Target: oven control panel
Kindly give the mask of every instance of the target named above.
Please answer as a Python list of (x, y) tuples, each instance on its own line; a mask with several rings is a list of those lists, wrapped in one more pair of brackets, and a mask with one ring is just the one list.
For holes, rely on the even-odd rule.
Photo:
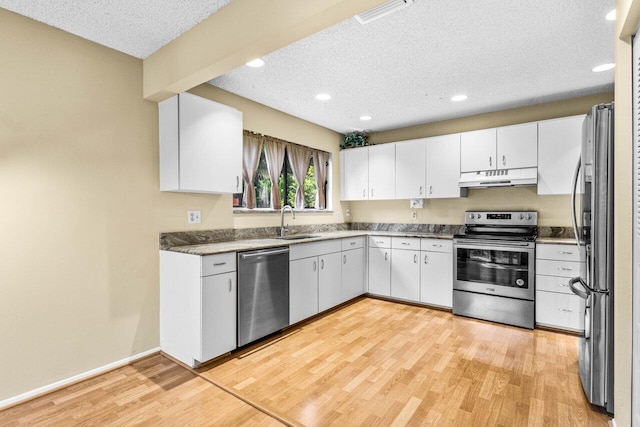
[(465, 214), (465, 224), (482, 225), (511, 225), (509, 226), (520, 225), (533, 226), (537, 225), (537, 211), (467, 211)]

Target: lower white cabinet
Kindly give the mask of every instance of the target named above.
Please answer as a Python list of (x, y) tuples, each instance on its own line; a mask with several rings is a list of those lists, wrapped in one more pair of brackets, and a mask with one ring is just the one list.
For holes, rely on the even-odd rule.
[(290, 300), (290, 323), (294, 324), (318, 313), (318, 257), (307, 258), (290, 261), (290, 290), (289, 294)]
[(368, 261), (368, 292), (371, 294), (388, 297), (391, 296), (391, 237), (369, 236)]
[(412, 301), (420, 301), (420, 238), (400, 238), (392, 237), (392, 251), (391, 278), (391, 297)]
[(168, 251), (160, 251), (160, 344), (164, 352), (186, 364), (193, 367), (230, 351), (236, 349), (237, 295), (235, 253), (208, 256), (204, 257)]
[(364, 293), (364, 275), (365, 263), (364, 248), (359, 248), (342, 252), (342, 301), (347, 301), (356, 297)]
[(584, 265), (580, 260), (578, 251), (575, 246), (554, 244), (537, 244), (536, 251), (536, 323), (543, 326), (580, 332), (584, 330), (584, 321), (585, 301), (571, 292), (568, 283), (570, 278), (578, 276)]
[(342, 297), (342, 280), (341, 257), (341, 251), (335, 253), (327, 254), (319, 257), (319, 270), (318, 291), (319, 311), (321, 312), (333, 307), (343, 302)]
[(452, 240), (436, 239), (431, 239), (423, 238), (421, 244), (420, 301), (432, 305), (449, 308), (452, 308), (453, 278), (453, 265)]

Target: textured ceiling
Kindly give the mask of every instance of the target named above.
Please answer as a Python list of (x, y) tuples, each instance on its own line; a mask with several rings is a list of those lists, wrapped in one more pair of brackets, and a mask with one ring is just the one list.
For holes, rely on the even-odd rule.
[[(597, 65), (614, 61), (614, 22), (605, 20), (605, 15), (615, 7), (615, 0), (482, 0), (416, 0), (413, 5), (363, 26), (352, 18), (264, 57), (266, 64), (263, 68), (240, 67), (211, 81), (213, 85), (282, 111), (340, 132), (365, 129), (377, 131), (609, 91), (613, 89), (614, 72), (593, 73), (591, 69)], [(332, 94), (332, 100), (322, 102), (315, 99), (315, 95), (322, 92)], [(450, 100), (456, 93), (469, 95), (466, 101), (455, 103)], [(373, 120), (366, 122), (359, 120), (360, 115), (371, 115)]]
[(146, 57), (192, 27), (231, 2), (230, 0), (57, 0), (0, 0), (1, 7), (100, 44), (142, 59)]

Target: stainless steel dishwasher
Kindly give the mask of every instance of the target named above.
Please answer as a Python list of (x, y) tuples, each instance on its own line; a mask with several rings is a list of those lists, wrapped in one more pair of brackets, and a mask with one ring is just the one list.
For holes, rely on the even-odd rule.
[(238, 329), (237, 333), (238, 347), (242, 346), (280, 330), (289, 325), (289, 247), (280, 247), (269, 249), (238, 253)]

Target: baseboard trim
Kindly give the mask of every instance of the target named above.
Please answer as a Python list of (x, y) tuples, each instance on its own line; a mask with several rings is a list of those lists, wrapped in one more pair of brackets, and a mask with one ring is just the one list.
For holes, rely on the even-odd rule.
[(615, 418), (614, 418), (610, 420), (610, 424), (612, 427), (616, 427), (617, 425), (615, 421)]
[(129, 364), (136, 361), (160, 352), (160, 347), (158, 347), (105, 365), (41, 387), (4, 400), (0, 401), (0, 410), (6, 409), (60, 389), (64, 388), (71, 385), (105, 373)]

